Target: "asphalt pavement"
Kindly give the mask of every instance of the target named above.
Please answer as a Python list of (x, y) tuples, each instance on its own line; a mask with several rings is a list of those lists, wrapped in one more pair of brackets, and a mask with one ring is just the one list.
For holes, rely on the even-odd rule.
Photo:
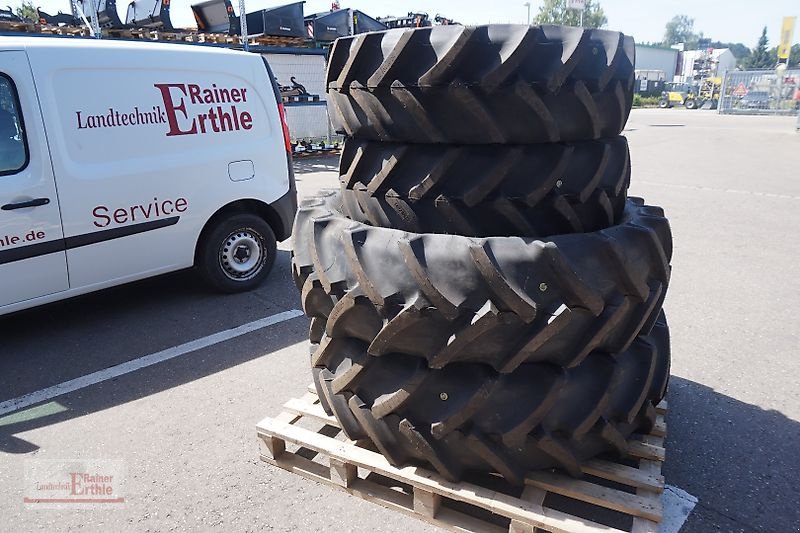
[[(290, 242), (284, 242), (269, 280), (255, 292), (229, 296), (209, 292), (192, 272), (177, 273), (0, 318), (0, 403), (153, 354), (181, 353), (175, 357), (0, 416), (0, 531), (72, 530), (161, 531), (428, 531), (436, 528), (259, 462), (254, 427), (261, 418), (278, 413), (284, 401), (302, 394), (309, 381), (306, 317), (291, 318), (193, 351), (186, 343), (300, 307), (290, 271)], [(719, 116), (711, 111), (634, 110), (626, 130), (632, 153), (633, 172), (631, 193), (665, 209), (673, 228), (675, 246), (672, 282), (665, 306), (672, 333), (673, 361), (669, 399), (666, 481), (699, 498), (682, 531), (800, 531), (800, 515), (795, 484), (800, 475), (800, 373), (798, 330), (800, 286), (796, 272), (800, 249), (800, 140), (791, 118)], [(117, 459), (125, 466), (125, 504), (53, 511), (24, 505), (26, 464), (39, 459)], [(335, 157), (298, 159), (295, 164), (301, 198), (337, 184)]]

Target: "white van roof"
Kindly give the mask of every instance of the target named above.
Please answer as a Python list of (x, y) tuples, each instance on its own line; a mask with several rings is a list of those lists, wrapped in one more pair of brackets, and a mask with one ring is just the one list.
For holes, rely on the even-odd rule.
[(96, 50), (103, 49), (125, 51), (139, 51), (144, 50), (153, 51), (194, 53), (232, 55), (254, 55), (241, 51), (218, 46), (200, 45), (193, 43), (174, 43), (155, 41), (137, 40), (98, 39), (77, 37), (25, 36), (0, 36), (0, 50), (49, 49), (56, 49), (63, 50), (69, 48), (77, 51), (83, 49), (91, 49)]

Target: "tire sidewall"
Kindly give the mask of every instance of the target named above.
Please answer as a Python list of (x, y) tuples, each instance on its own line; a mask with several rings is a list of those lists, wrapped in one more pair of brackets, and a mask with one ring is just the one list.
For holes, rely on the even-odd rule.
[[(206, 234), (199, 250), (196, 266), (204, 279), (215, 290), (227, 293), (233, 293), (249, 291), (259, 286), (267, 277), (273, 266), (277, 249), (277, 245), (273, 230), (266, 221), (256, 215), (250, 214), (234, 214), (220, 221)], [(229, 237), (238, 232), (247, 232), (254, 236), (264, 257), (261, 261), (256, 273), (243, 279), (236, 280), (224, 269), (220, 258), (223, 248)]]

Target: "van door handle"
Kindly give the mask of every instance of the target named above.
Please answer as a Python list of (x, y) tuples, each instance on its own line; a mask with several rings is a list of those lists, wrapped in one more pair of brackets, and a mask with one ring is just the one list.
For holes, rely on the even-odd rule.
[(6, 211), (26, 208), (42, 206), (46, 205), (50, 203), (50, 198), (38, 198), (22, 202), (14, 203), (3, 205), (0, 209)]

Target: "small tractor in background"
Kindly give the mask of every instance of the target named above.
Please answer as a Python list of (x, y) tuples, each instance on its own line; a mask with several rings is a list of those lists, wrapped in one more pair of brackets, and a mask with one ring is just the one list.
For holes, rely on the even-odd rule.
[(717, 77), (709, 77), (700, 81), (699, 85), (677, 82), (672, 82), (665, 84), (665, 89), (659, 102), (659, 108), (670, 108), (680, 104), (688, 109), (697, 109), (705, 107), (709, 109), (716, 109), (718, 105), (721, 85), (721, 78)]

